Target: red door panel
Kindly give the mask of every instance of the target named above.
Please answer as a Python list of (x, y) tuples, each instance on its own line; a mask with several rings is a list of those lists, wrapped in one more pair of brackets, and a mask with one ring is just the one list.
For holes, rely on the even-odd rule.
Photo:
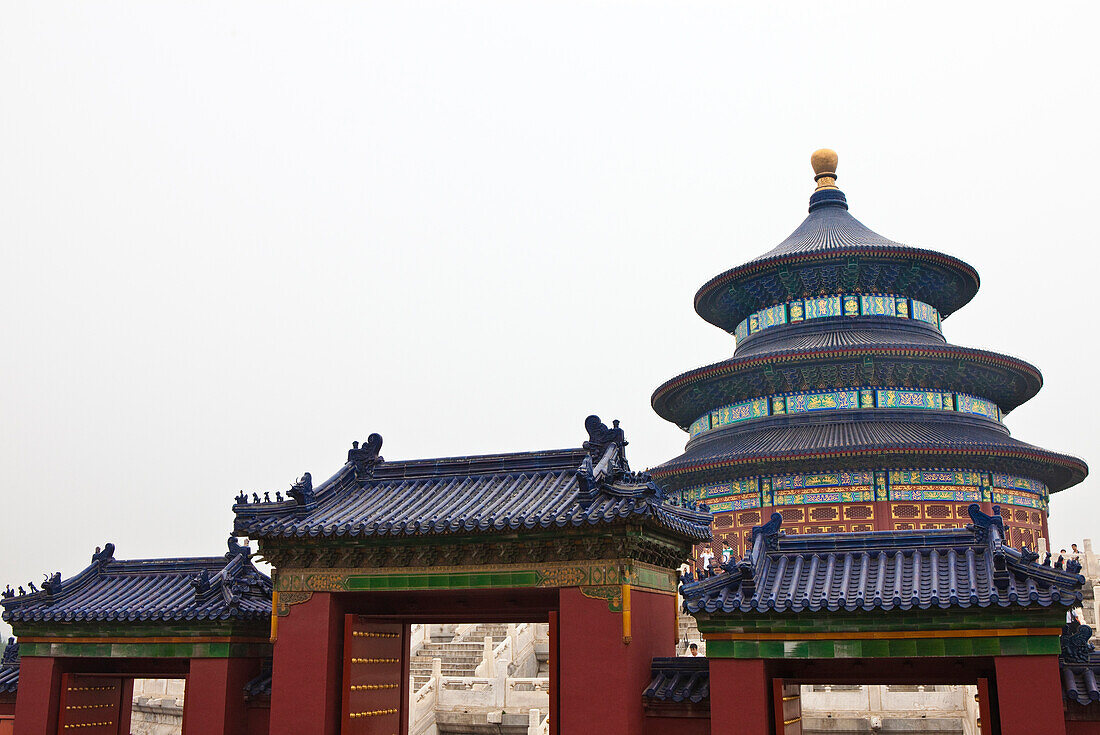
[(118, 735), (122, 711), (123, 679), (118, 677), (95, 676), (72, 674), (63, 674), (59, 719), (59, 735), (66, 735), (77, 732), (88, 735)]
[(379, 622), (361, 616), (349, 615), (345, 619), (343, 712), (342, 735), (399, 735), (407, 730), (408, 677), (407, 673), (408, 643), (404, 624)]

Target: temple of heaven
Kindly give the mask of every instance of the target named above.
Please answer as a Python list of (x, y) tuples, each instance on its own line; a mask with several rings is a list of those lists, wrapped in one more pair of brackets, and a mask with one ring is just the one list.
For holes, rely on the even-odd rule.
[(1004, 423), (1005, 415), (1037, 393), (1043, 383), (1039, 369), (1017, 358), (947, 343), (940, 323), (972, 299), (980, 285), (976, 269), (953, 256), (897, 243), (870, 230), (849, 213), (845, 195), (836, 186), (836, 153), (819, 149), (811, 158), (817, 184), (805, 221), (773, 250), (710, 279), (695, 295), (695, 309), (702, 318), (735, 336), (736, 348), (730, 359), (684, 373), (662, 384), (651, 397), (654, 411), (690, 434), (682, 455), (650, 470), (655, 481), (684, 502), (706, 504), (714, 514), (712, 551), (745, 554), (753, 528), (778, 511), (787, 534), (947, 528), (969, 523), (968, 504), (978, 503), (987, 514), (1000, 505), (1011, 545), (1035, 549), (1039, 538), (1046, 538), (1049, 495), (1081, 482), (1088, 472), (1085, 462), (1013, 439)]

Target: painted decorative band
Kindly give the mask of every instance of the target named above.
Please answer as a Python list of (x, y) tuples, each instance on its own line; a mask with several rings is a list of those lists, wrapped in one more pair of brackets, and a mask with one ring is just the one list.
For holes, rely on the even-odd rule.
[(826, 410), (846, 410), (880, 408), (898, 408), (951, 411), (981, 416), (1000, 422), (1003, 416), (998, 406), (991, 401), (967, 394), (936, 390), (906, 389), (887, 389), (863, 387), (856, 388), (781, 394), (760, 397), (715, 408), (689, 425), (689, 433), (692, 438), (713, 429), (747, 420), (775, 415), (804, 413)]
[(938, 331), (941, 327), (941, 319), (937, 310), (928, 303), (901, 296), (886, 294), (840, 294), (836, 295), (806, 298), (778, 304), (751, 314), (736, 327), (734, 334), (738, 343), (750, 335), (771, 327), (820, 318), (848, 316), (880, 316), (916, 320), (933, 325)]
[(706, 503), (713, 513), (763, 507), (825, 503), (852, 503), (890, 500), (903, 501), (989, 502), (1047, 510), (1050, 492), (1044, 484), (1030, 478), (960, 469), (910, 469), (906, 470), (869, 470), (752, 477), (687, 488), (679, 492), (681, 501)]

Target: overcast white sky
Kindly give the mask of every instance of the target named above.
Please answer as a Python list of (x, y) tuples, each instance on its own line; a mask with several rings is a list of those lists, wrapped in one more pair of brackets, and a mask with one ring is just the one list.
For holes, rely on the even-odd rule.
[[(576, 446), (588, 412), (623, 420), (634, 466), (653, 466), (679, 453), (686, 436), (649, 409), (651, 390), (674, 374), (729, 356), (734, 340), (693, 313), (692, 295), (709, 277), (770, 249), (801, 222), (813, 186), (808, 154), (823, 145), (840, 151), (839, 181), (857, 218), (889, 238), (958, 255), (979, 269), (983, 286), (972, 304), (944, 323), (948, 340), (1022, 356), (1044, 371), (1045, 389), (1007, 419), (1015, 437), (1099, 463), (1096, 388), (1097, 175), (1097, 4), (964, 4), (621, 2), (272, 2), (37, 2), (0, 3), (0, 475), (3, 479), (0, 586), (80, 571), (96, 545), (113, 540), (121, 558), (221, 553), (231, 524), (230, 504), (237, 491), (283, 490), (306, 469), (320, 480), (340, 467), (350, 442), (380, 431), (390, 459)], [(1051, 500), (1051, 526), (1058, 545), (1100, 533), (1093, 478)]]

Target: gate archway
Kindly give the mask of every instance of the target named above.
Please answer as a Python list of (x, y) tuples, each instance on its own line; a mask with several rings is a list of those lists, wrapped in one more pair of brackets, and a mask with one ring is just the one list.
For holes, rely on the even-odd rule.
[[(374, 435), (361, 447), (354, 444), (342, 469), (315, 489), (309, 473), (293, 486), (283, 502), (249, 502), (242, 494), (234, 507), (236, 533), (259, 541), (260, 551), (274, 566), (276, 639), (273, 666), (271, 725), (272, 735), (326, 735), (379, 732), (367, 723), (392, 723), (406, 729), (408, 647), (393, 645), (410, 623), (425, 621), (535, 621), (551, 623), (551, 724), (554, 732), (640, 732), (644, 720), (636, 697), (647, 684), (650, 659), (672, 652), (677, 633), (676, 570), (696, 542), (710, 538), (710, 512), (668, 505), (661, 490), (643, 474), (629, 471), (623, 433), (592, 416), (585, 422), (590, 439), (577, 449), (394, 462), (380, 458), (381, 437)], [(599, 691), (615, 692), (614, 697), (593, 697)], [(352, 690), (353, 685), (385, 688)]]

